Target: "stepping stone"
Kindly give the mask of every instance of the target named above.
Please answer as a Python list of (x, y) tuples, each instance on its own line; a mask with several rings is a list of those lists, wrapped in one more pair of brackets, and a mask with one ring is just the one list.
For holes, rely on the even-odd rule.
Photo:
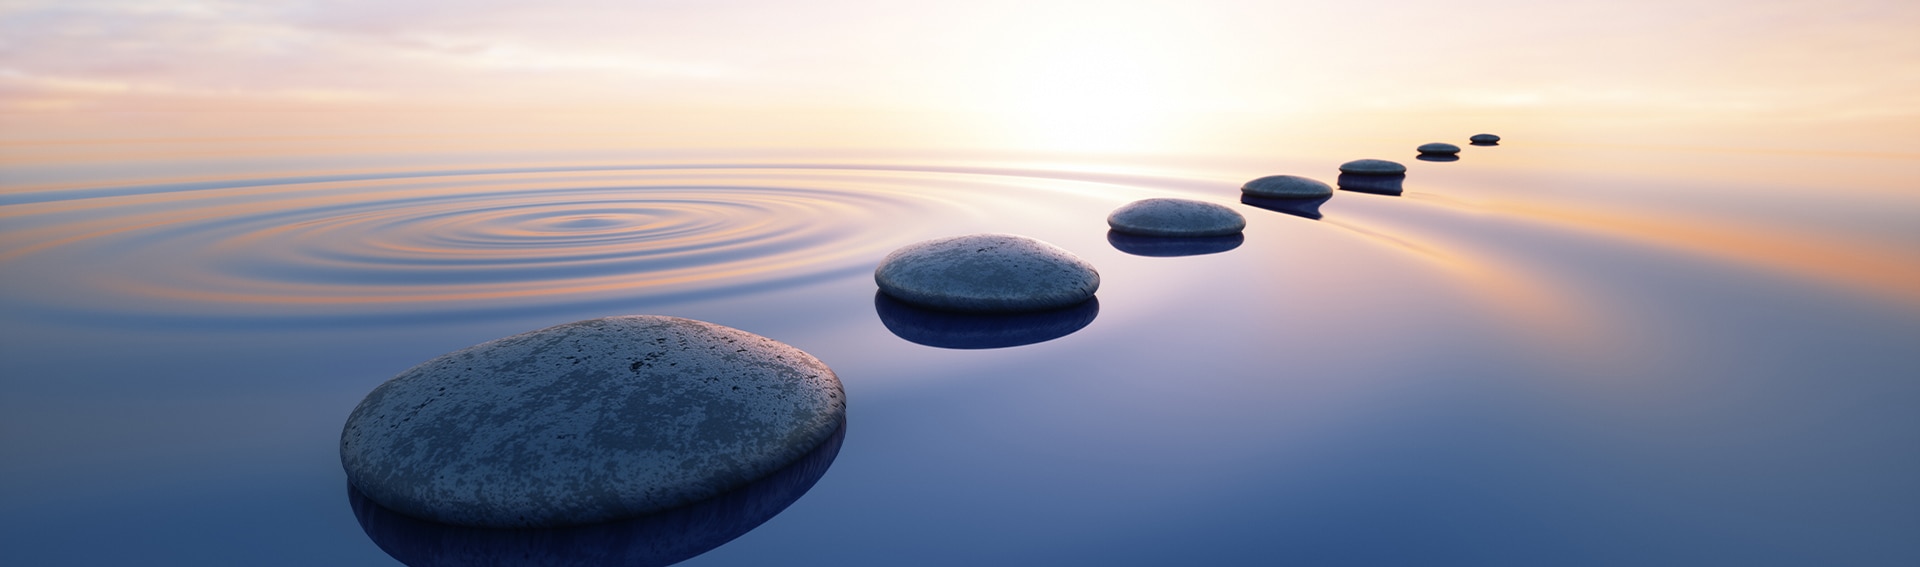
[(1501, 140), (1500, 136), (1492, 134), (1483, 133), (1481, 134), (1477, 134), (1470, 137), (1470, 142), (1476, 144), (1496, 144)]
[(380, 549), (407, 566), (499, 565), (503, 563), (519, 566), (570, 566), (591, 565), (662, 566), (675, 564), (726, 544), (773, 518), (804, 495), (828, 471), (844, 440), (844, 425), (825, 442), (796, 461), (745, 486), (688, 505), (645, 516), (579, 526), (532, 529), (470, 527), (445, 524), (411, 517), (385, 508), (349, 485), (349, 504), (364, 532)]
[(1406, 170), (1405, 166), (1396, 162), (1378, 159), (1359, 159), (1344, 163), (1338, 168), (1343, 174), (1382, 175), (1405, 174)]
[(1459, 146), (1447, 143), (1436, 142), (1421, 145), (1417, 149), (1420, 154), (1427, 155), (1452, 155), (1457, 154), (1462, 150)]
[(623, 316), (575, 322), (490, 341), (435, 358), (402, 373), (373, 390), (348, 417), (341, 439), (341, 458), (350, 484), (375, 503), (403, 514), (446, 524), (485, 527), (554, 527), (597, 523), (646, 515), (708, 499), (771, 474), (816, 449), (842, 426), (845, 410), (842, 386), (831, 369), (803, 351), (762, 336), (705, 322), (662, 316)]
[(1321, 181), (1293, 175), (1274, 175), (1256, 179), (1248, 182), (1241, 188), (1243, 195), (1265, 198), (1292, 199), (1308, 199), (1332, 196), (1333, 192), (1332, 187)]
[(927, 308), (965, 312), (1014, 312), (1048, 310), (1075, 305), (1093, 297), (1101, 279), (1092, 265), (1053, 245), (1027, 237), (1003, 234), (976, 234), (923, 241), (897, 249), (882, 260), (874, 275), (881, 292), (905, 302)]
[(1221, 236), (1240, 233), (1245, 228), (1245, 219), (1241, 214), (1226, 206), (1194, 200), (1165, 198), (1153, 198), (1132, 202), (1116, 209), (1108, 216), (1107, 221), (1112, 230), (1130, 235), (1162, 237), (1200, 237)]

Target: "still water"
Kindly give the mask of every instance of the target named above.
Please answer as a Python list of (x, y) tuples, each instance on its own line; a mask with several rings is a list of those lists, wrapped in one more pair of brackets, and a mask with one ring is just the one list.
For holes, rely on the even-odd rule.
[[(683, 565), (1920, 565), (1920, 185), (1916, 156), (1509, 142), (1467, 149), (1455, 163), (1413, 160), (1414, 139), (1360, 144), (1366, 152), (1264, 156), (1106, 157), (849, 151), (304, 153), (229, 141), (90, 149), (9, 147), (0, 207), (0, 565), (397, 565), (358, 523), (337, 457), (344, 417), (373, 386), (420, 361), (482, 341), (579, 319), (621, 314), (677, 315), (735, 327), (795, 345), (833, 366), (847, 389), (849, 422), (838, 455), (810, 491), (762, 526)], [(886, 252), (923, 239), (980, 232), (1027, 234), (1075, 252), (1102, 272), (1098, 302), (1058, 316), (1001, 322), (943, 319), (877, 298), (870, 272)], [(1242, 238), (1191, 244), (1132, 240), (1107, 233), (1109, 210), (1146, 197), (1183, 197), (1232, 205), (1249, 220)], [(1401, 196), (1342, 191), (1321, 203), (1241, 203), (1240, 183), (1281, 172), (1334, 182), (1338, 163), (1361, 156), (1394, 159), (1410, 167)]]

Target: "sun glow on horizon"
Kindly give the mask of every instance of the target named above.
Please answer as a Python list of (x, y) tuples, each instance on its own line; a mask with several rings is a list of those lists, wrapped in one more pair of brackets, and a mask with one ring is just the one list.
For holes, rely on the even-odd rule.
[[(899, 4), (859, 0), (829, 0), (804, 7), (753, 0), (719, 5), (565, 0), (534, 6), (501, 0), (325, 3), (222, 0), (179, 2), (104, 0), (80, 4), (27, 0), (0, 8), (0, 116), (10, 138), (64, 135), (30, 115), (138, 112), (462, 112), (529, 123), (555, 113), (603, 115), (607, 124), (639, 124), (664, 136), (799, 140), (861, 137), (883, 146), (908, 127), (893, 122), (915, 115), (916, 136), (1053, 150), (1110, 151), (1176, 146), (1223, 131), (1338, 126), (1334, 120), (1474, 122), (1493, 128), (1594, 132), (1658, 126), (1685, 134), (1727, 128), (1733, 144), (1778, 125), (1777, 139), (1867, 146), (1893, 144), (1920, 152), (1908, 130), (1920, 123), (1920, 40), (1920, 6), (1886, 0), (1844, 0), (1838, 5), (1712, 0), (1585, 2), (1540, 5), (1511, 0), (1468, 0), (1443, 8), (1402, 0), (1310, 6), (1144, 0), (1089, 7), (1071, 2), (992, 0)], [(244, 133), (283, 132), (299, 121), (233, 122)]]
[(1163, 134), (1165, 123), (1182, 113), (1184, 103), (1172, 85), (1201, 79), (1167, 67), (1156, 46), (1086, 29), (1076, 34), (1065, 34), (1039, 46), (1020, 46), (1014, 49), (1028, 56), (1003, 57), (1012, 63), (977, 95), (979, 110), (999, 115), (999, 128), (1042, 149), (1071, 150), (1133, 149), (1149, 145)]

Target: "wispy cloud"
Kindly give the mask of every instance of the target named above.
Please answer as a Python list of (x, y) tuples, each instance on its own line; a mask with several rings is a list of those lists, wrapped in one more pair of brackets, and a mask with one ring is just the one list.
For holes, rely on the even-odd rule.
[(257, 0), (15, 0), (0, 5), (0, 105), (10, 111), (236, 104), (509, 108), (619, 105), (628, 108), (877, 109), (1007, 115), (1012, 120), (1097, 124), (1209, 113), (1263, 114), (1392, 110), (1585, 110), (1746, 119), (1765, 112), (1808, 119), (1920, 114), (1920, 4), (1901, 0), (1841, 0), (1818, 4), (1781, 0), (1632, 0), (1557, 2), (1494, 0), (1273, 3), (1149, 0), (1092, 5), (1055, 0), (884, 1), (504, 0), (333, 1)]

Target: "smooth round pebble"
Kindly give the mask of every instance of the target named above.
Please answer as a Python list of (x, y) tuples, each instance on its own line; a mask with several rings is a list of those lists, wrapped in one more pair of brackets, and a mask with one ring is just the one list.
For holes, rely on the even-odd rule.
[(1428, 154), (1451, 155), (1457, 154), (1461, 151), (1460, 147), (1453, 144), (1436, 142), (1421, 145), (1416, 149), (1420, 154)]
[(1500, 136), (1486, 133), (1472, 135), (1468, 141), (1475, 143), (1496, 143), (1501, 140)]
[(885, 257), (875, 271), (875, 280), (882, 292), (907, 303), (935, 309), (966, 312), (1015, 312), (1044, 310), (1076, 305), (1094, 296), (1101, 279), (1092, 265), (1053, 245), (1027, 237), (1003, 234), (977, 234), (924, 241), (899, 248)]
[(1157, 237), (1199, 237), (1222, 236), (1240, 233), (1246, 226), (1245, 218), (1239, 213), (1225, 206), (1196, 200), (1165, 198), (1150, 198), (1129, 203), (1116, 209), (1108, 216), (1107, 221), (1112, 230), (1126, 234)]
[(348, 503), (363, 531), (376, 546), (408, 567), (468, 567), (476, 565), (535, 567), (621, 566), (636, 567), (673, 565), (726, 544), (773, 518), (808, 492), (829, 469), (845, 439), (844, 425), (819, 446), (789, 465), (737, 489), (681, 507), (639, 517), (578, 526), (532, 529), (506, 529), (452, 525), (410, 517), (375, 503), (358, 490), (348, 486)]
[(1377, 159), (1359, 159), (1344, 163), (1339, 168), (1340, 172), (1354, 174), (1365, 174), (1369, 175), (1376, 174), (1384, 175), (1406, 173), (1405, 165), (1392, 161)]
[(487, 527), (552, 527), (596, 523), (651, 514), (716, 496), (777, 471), (830, 439), (845, 419), (844, 394), (839, 380), (825, 364), (796, 348), (752, 333), (695, 320), (660, 316), (624, 316), (579, 321), (487, 342), (431, 359), (378, 386), (351, 412), (341, 437), (341, 458), (350, 483), (373, 501), (400, 513), (447, 524)]
[(1244, 195), (1269, 198), (1306, 199), (1332, 196), (1333, 188), (1324, 182), (1304, 177), (1289, 175), (1274, 175), (1256, 179), (1248, 182), (1241, 189)]

